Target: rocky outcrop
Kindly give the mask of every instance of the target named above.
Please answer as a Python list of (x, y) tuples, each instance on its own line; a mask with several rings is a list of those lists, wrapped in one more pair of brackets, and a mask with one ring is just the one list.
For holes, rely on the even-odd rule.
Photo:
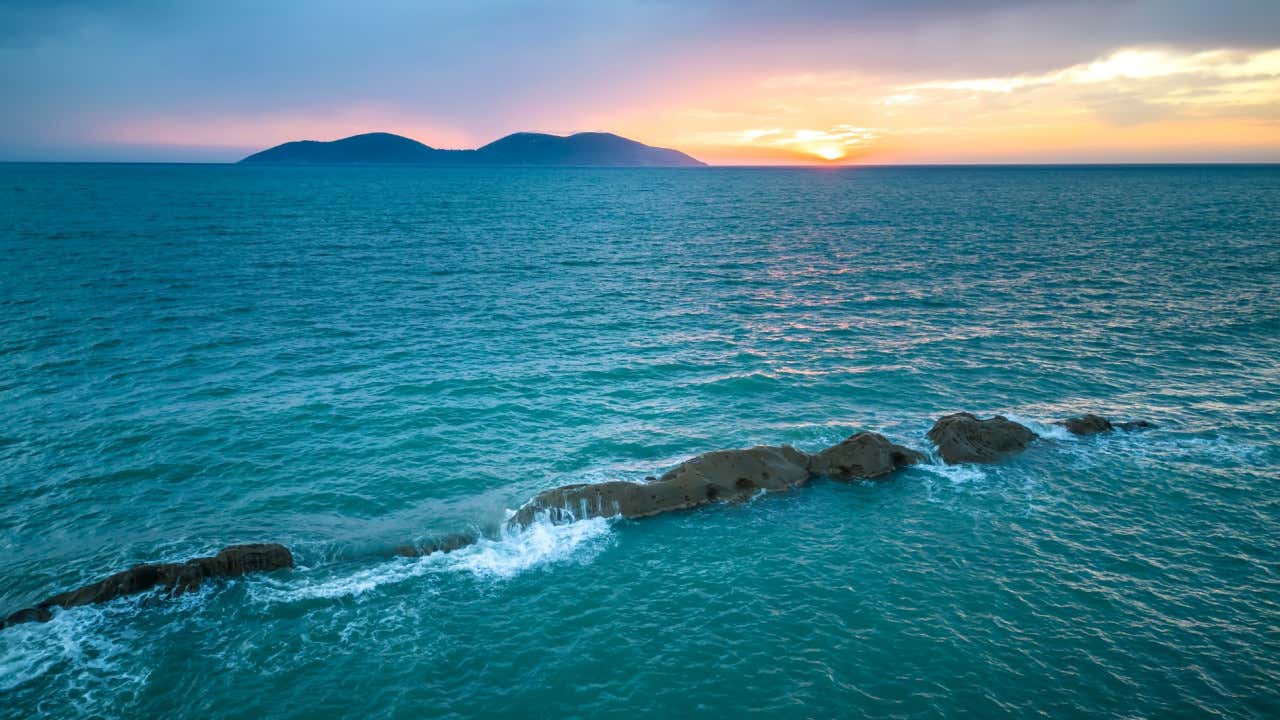
[(863, 432), (812, 456), (789, 446), (759, 446), (747, 449), (713, 451), (682, 463), (655, 480), (641, 483), (620, 481), (592, 484), (571, 484), (542, 492), (520, 508), (508, 522), (511, 527), (525, 527), (541, 515), (554, 522), (600, 517), (639, 518), (716, 503), (744, 500), (762, 491), (781, 491), (805, 485), (813, 476), (823, 475), (842, 480), (876, 478), (923, 459), (920, 454), (892, 443), (881, 435)]
[[(715, 503), (741, 501), (765, 490), (780, 491), (802, 486), (815, 476), (823, 475), (844, 481), (882, 477), (901, 467), (924, 460), (920, 453), (894, 444), (879, 434), (862, 432), (813, 456), (789, 446), (759, 446), (748, 449), (713, 451), (681, 463), (657, 479), (641, 483), (619, 481), (594, 484), (567, 485), (542, 492), (523, 506), (507, 523), (514, 528), (526, 527), (542, 514), (554, 522), (597, 517), (638, 518)], [(54, 607), (69, 608), (102, 602), (155, 589), (171, 596), (197, 590), (206, 579), (293, 567), (291, 551), (277, 543), (230, 546), (211, 557), (196, 558), (183, 563), (142, 564), (94, 583), (51, 597), (32, 607), (16, 611), (0, 622), (0, 628), (20, 623), (49, 621)], [(410, 545), (397, 548), (396, 554), (413, 557), (452, 552), (477, 542), (475, 534), (451, 534), (420, 546)]]
[(1153, 423), (1143, 420), (1129, 421), (1114, 423), (1112, 427), (1124, 431), (1136, 431), (1148, 429), (1155, 427)]
[(1024, 450), (1038, 435), (1026, 427), (1001, 416), (996, 416), (983, 420), (965, 411), (944, 416), (937, 421), (926, 436), (937, 446), (939, 454), (946, 463), (955, 464), (968, 462), (989, 463)]
[(110, 601), (119, 597), (143, 592), (157, 588), (170, 595), (179, 595), (199, 589), (204, 580), (293, 567), (293, 559), (289, 549), (277, 544), (248, 544), (227, 547), (211, 557), (196, 558), (183, 563), (143, 564), (113, 575), (98, 582), (48, 598), (33, 607), (17, 611), (6, 618), (0, 627), (26, 622), (42, 622), (51, 619), (50, 607), (68, 608)]

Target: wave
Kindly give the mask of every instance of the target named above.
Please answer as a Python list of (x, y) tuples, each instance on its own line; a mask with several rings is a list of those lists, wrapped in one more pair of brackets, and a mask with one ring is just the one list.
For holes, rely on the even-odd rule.
[(357, 597), (375, 589), (431, 574), (463, 572), (482, 578), (507, 579), (541, 565), (573, 561), (588, 562), (606, 545), (610, 536), (610, 522), (601, 517), (556, 525), (543, 519), (523, 529), (504, 529), (497, 538), (482, 537), (473, 544), (447, 553), (438, 553), (416, 558), (397, 558), (335, 576), (329, 568), (302, 568), (291, 577), (260, 576), (250, 580), (249, 593), (252, 599), (266, 603), (292, 603), (312, 600)]
[(46, 623), (28, 623), (5, 629), (5, 642), (0, 643), (0, 693), (8, 692), (54, 671), (66, 672), (80, 687), (89, 684), (94, 676), (111, 674), (118, 669), (117, 660), (128, 653), (128, 648), (117, 642), (110, 633), (101, 632), (102, 626), (117, 615), (134, 613), (137, 609), (135, 599), (102, 606), (89, 606), (56, 612), (52, 620)]
[(915, 466), (925, 471), (948, 480), (954, 484), (958, 485), (985, 480), (988, 476), (982, 467), (974, 464), (948, 465), (937, 459), (932, 459), (931, 462), (919, 464)]
[(1076, 442), (1080, 440), (1082, 436), (1074, 435), (1063, 426), (1052, 422), (1048, 422), (1011, 413), (1004, 413), (1005, 418), (1026, 426), (1042, 438), (1060, 441)]

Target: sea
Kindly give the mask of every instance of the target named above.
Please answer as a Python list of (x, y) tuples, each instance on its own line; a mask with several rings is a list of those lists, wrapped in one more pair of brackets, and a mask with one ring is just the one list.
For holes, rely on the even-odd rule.
[[(1280, 715), (1280, 166), (1090, 166), (604, 169), (0, 164), (0, 616), (139, 563), (184, 561), (239, 542), (282, 542), (295, 553), (296, 568), (212, 582), (183, 597), (132, 596), (0, 630), (0, 718), (922, 718), (971, 717), (1274, 718)], [(770, 443), (816, 451), (864, 429), (928, 453), (928, 461), (874, 482), (816, 481), (799, 490), (641, 520), (594, 519), (505, 531), (504, 518), (539, 491), (566, 484), (645, 479), (705, 451)], [(924, 437), (936, 417), (960, 410), (1009, 416), (1041, 434), (1026, 452), (989, 465), (944, 465)], [(1074, 437), (1053, 422), (1085, 412), (1155, 424), (1150, 430)], [(398, 558), (395, 548), (458, 532), (479, 533), (479, 543), (448, 554)]]

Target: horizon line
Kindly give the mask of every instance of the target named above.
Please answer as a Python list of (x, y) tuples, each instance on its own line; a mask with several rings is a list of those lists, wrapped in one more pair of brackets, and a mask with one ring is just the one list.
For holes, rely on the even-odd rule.
[[(456, 166), (409, 162), (395, 163), (277, 163), (254, 165), (252, 167), (349, 167), (372, 168), (415, 168), (460, 170), (486, 168), (652, 170), (759, 169), (826, 169), (889, 168), (1044, 167), (1175, 167), (1198, 166), (1280, 166), (1280, 160), (1198, 160), (1194, 161), (1068, 161), (914, 162), (902, 163), (882, 162), (848, 163), (831, 162), (780, 164), (716, 164), (704, 162), (699, 166), (560, 165), (520, 165)], [(0, 164), (9, 165), (156, 165), (239, 166), (244, 164), (236, 161), (126, 160), (14, 160), (0, 159)]]

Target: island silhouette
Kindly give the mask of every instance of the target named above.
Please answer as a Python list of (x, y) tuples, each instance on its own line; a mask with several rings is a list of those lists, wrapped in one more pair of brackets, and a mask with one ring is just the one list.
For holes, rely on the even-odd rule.
[(434, 148), (410, 138), (386, 132), (375, 132), (329, 141), (306, 140), (289, 142), (252, 154), (239, 162), (253, 164), (399, 164), (453, 166), (598, 166), (621, 167), (695, 167), (707, 164), (677, 150), (654, 147), (610, 133), (584, 132), (565, 136), (528, 132), (514, 133), (476, 149), (451, 150)]

